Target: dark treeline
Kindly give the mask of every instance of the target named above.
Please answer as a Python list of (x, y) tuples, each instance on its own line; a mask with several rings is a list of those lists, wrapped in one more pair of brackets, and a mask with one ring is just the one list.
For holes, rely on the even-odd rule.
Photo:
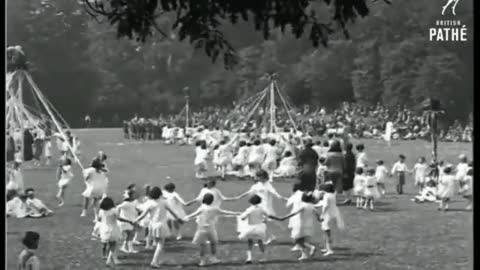
[[(175, 32), (170, 32), (170, 39), (162, 40), (155, 36), (142, 43), (126, 39), (117, 39), (115, 29), (105, 23), (99, 23), (89, 17), (79, 3), (71, 0), (7, 1), (7, 40), (9, 44), (22, 46), (28, 57), (30, 70), (39, 87), (72, 126), (79, 126), (85, 114), (90, 114), (94, 120), (101, 118), (104, 124), (109, 124), (114, 119), (127, 119), (135, 113), (146, 116), (180, 112), (184, 103), (183, 87), (189, 86), (192, 105), (194, 110), (203, 106), (220, 105), (231, 106), (232, 102), (246, 97), (264, 88), (268, 82), (259, 79), (267, 72), (277, 72), (280, 86), (294, 104), (334, 108), (344, 101), (372, 104), (381, 103), (394, 109), (399, 103), (413, 109), (425, 98), (433, 96), (440, 100), (448, 113), (446, 119), (467, 121), (473, 105), (473, 12), (471, 0), (462, 1), (457, 7), (457, 17), (441, 16), (441, 5), (438, 1), (418, 0), (393, 1), (392, 5), (370, 4), (371, 14), (349, 26), (350, 40), (346, 39), (343, 34), (333, 34), (327, 48), (313, 48), (308, 38), (297, 39), (288, 32), (275, 31), (268, 40), (264, 40), (261, 33), (252, 31), (251, 23), (245, 22), (234, 25), (225, 24), (222, 31), (237, 51), (239, 62), (232, 70), (226, 70), (222, 61), (212, 62), (201, 49), (196, 49), (187, 42), (180, 42)], [(435, 19), (460, 19), (468, 28), (468, 42), (432, 42), (428, 40), (428, 28), (434, 26)], [(171, 29), (171, 17), (163, 16), (158, 23), (165, 29)]]

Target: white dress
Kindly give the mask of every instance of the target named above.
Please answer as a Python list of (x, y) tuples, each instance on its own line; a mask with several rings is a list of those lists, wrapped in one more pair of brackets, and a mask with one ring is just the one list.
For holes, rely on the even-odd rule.
[(216, 166), (220, 166), (220, 161), (219, 163), (220, 157), (220, 149), (218, 148), (214, 150), (213, 149), (213, 154), (212, 163)]
[(46, 158), (50, 158), (52, 155), (52, 150), (51, 152), (52, 145), (51, 141), (47, 141), (45, 144), (44, 149), (44, 155)]
[(11, 169), (9, 175), (9, 180), (6, 186), (6, 190), (15, 190), (20, 192), (24, 190), (24, 186), (23, 175), (22, 171), (20, 169), (14, 170), (16, 169)]
[(291, 156), (290, 157), (286, 157), (281, 160), (280, 165), (274, 172), (276, 177), (291, 177), (295, 175), (297, 170), (297, 162), (295, 158), (296, 157)]
[(47, 208), (43, 202), (37, 198), (31, 198), (33, 199), (28, 198), (26, 202), (28, 216), (31, 217), (42, 217), (52, 212), (51, 210)]
[(379, 165), (381, 166), (377, 166), (375, 172), (375, 176), (378, 184), (382, 184), (385, 183), (386, 177), (387, 179), (388, 172), (387, 168), (383, 165)]
[(156, 200), (150, 200), (146, 202), (146, 211), (149, 211), (151, 219), (149, 227), (149, 232), (152, 237), (157, 238), (168, 238), (170, 235), (170, 231), (167, 222), (167, 213), (168, 213), (166, 200), (164, 198), (160, 198)]
[(265, 158), (265, 153), (262, 145), (252, 145), (250, 150), (248, 162), (250, 164), (261, 165), (263, 162)]
[(260, 204), (261, 207), (265, 209), (268, 214), (271, 215), (275, 216), (276, 212), (274, 208), (273, 197), (281, 198), (281, 196), (275, 189), (271, 184), (270, 182), (257, 182), (250, 188), (249, 193), (251, 196), (255, 194), (259, 196), (262, 200)]
[(67, 186), (73, 178), (74, 176), (72, 172), (72, 168), (71, 165), (65, 165), (60, 168), (61, 172), (59, 181), (58, 182), (58, 187), (61, 188)]
[(233, 165), (235, 166), (239, 166), (243, 167), (247, 165), (248, 164), (249, 148), (249, 147), (245, 145), (239, 148), (238, 153), (232, 160)]
[(366, 181), (366, 177), (362, 175), (355, 175), (354, 180), (354, 187), (353, 192), (355, 196), (364, 196), (364, 193)]
[(277, 167), (277, 151), (278, 151), (277, 147), (273, 146), (269, 144), (263, 144), (263, 146), (265, 154), (265, 160), (264, 160), (262, 165), (262, 169), (266, 171), (274, 171)]
[(466, 175), (463, 180), (464, 184), (462, 188), (462, 192), (464, 196), (469, 196), (473, 195), (473, 177), (469, 175)]
[(264, 241), (266, 238), (266, 227), (265, 220), (267, 216), (265, 209), (258, 205), (253, 205), (248, 208), (240, 215), (238, 220), (240, 225), (238, 230), (239, 232), (239, 239), (244, 240), (244, 239), (253, 240), (260, 240)]
[(384, 138), (386, 142), (391, 141), (393, 130), (393, 123), (389, 121), (389, 122), (386, 123), (385, 133)]
[(415, 185), (419, 185), (425, 183), (425, 179), (428, 173), (429, 166), (425, 163), (417, 163), (414, 165), (415, 177)]
[(467, 163), (459, 163), (456, 168), (456, 177), (458, 181), (463, 181), (466, 176), (469, 169), (469, 167)]
[(217, 232), (216, 227), (217, 220), (220, 213), (219, 208), (212, 205), (207, 205), (203, 204), (196, 210), (200, 212), (196, 219), (197, 227), (192, 243), (199, 245), (206, 244), (208, 240), (210, 243), (214, 243), (218, 242), (218, 236)]
[[(137, 204), (138, 204), (137, 200), (133, 200), (135, 201), (123, 201), (121, 204), (117, 206), (117, 210), (120, 217), (124, 219), (132, 221), (132, 222), (136, 220), (138, 216), (137, 208)], [(135, 228), (130, 224), (125, 222), (119, 221), (118, 220), (118, 224), (119, 226), (121, 231), (131, 231)]]
[(19, 218), (23, 218), (27, 216), (28, 216), (28, 214), (26, 202), (24, 202), (18, 197), (16, 197), (6, 203), (6, 215), (12, 217)]
[(302, 210), (299, 214), (299, 226), (297, 227), (294, 226), (292, 229), (291, 234), (292, 239), (309, 238), (313, 237), (315, 233), (315, 225), (317, 221), (315, 212), (317, 211), (314, 204), (302, 202), (301, 207), (297, 210)]
[(364, 189), (363, 192), (365, 197), (368, 198), (374, 199), (378, 199), (380, 196), (379, 191), (378, 193), (377, 181), (375, 176), (366, 176), (365, 179)]
[(220, 145), (218, 149), (219, 153), (219, 159), (218, 161), (220, 166), (226, 166), (232, 163), (233, 155), (232, 151), (229, 144), (223, 144), (225, 145)]
[(119, 241), (122, 239), (122, 233), (118, 225), (117, 220), (117, 212), (115, 208), (113, 208), (107, 211), (103, 210), (99, 210), (99, 215), (100, 221), (98, 225), (98, 230), (99, 236), (102, 242), (102, 243), (106, 243), (110, 242)]
[[(292, 213), (296, 212), (300, 209), (303, 204), (302, 200), (303, 192), (301, 191), (296, 191), (287, 201), (286, 205), (287, 207), (291, 207), (291, 209), (290, 213)], [(291, 231), (291, 237), (295, 239), (294, 234), (300, 229), (300, 219), (301, 219), (300, 215), (297, 215), (290, 218), (288, 223), (288, 227)]]
[(457, 190), (457, 186), (458, 184), (455, 176), (451, 174), (443, 174), (439, 179), (438, 192), (438, 196), (443, 199), (447, 199), (452, 198)]
[(336, 203), (336, 195), (333, 193), (325, 193), (321, 202), (315, 206), (322, 207), (322, 213), (321, 218), (323, 219), (321, 226), (323, 231), (330, 230), (336, 221), (337, 228), (342, 229), (345, 227), (344, 222)]
[[(147, 197), (145, 197), (142, 201), (138, 203), (138, 208), (141, 212), (142, 213), (146, 211), (149, 205), (148, 201), (151, 200)], [(150, 226), (151, 216), (149, 212), (139, 223), (139, 226), (143, 228), (147, 228)]]
[[(176, 214), (178, 218), (183, 219), (186, 215), (184, 208), (185, 201), (181, 198), (177, 192), (174, 192), (170, 193), (164, 190), (163, 195), (166, 198), (167, 204), (172, 211)], [(168, 212), (167, 217), (170, 220), (177, 220), (169, 213)]]
[(200, 147), (196, 147), (195, 152), (196, 152), (195, 156), (194, 165), (201, 170), (207, 170), (207, 166), (208, 152), (209, 154), (208, 149), (203, 149)]
[(107, 193), (108, 180), (104, 172), (100, 171), (101, 172), (97, 172), (94, 168), (91, 167), (84, 170), (84, 178), (89, 180), (86, 180), (86, 188), (85, 190), (82, 194), (83, 197), (90, 198), (100, 198), (105, 194)]
[(367, 156), (365, 152), (361, 152), (357, 154), (356, 167), (359, 168), (366, 168), (367, 166), (368, 161)]
[(211, 205), (215, 207), (220, 208), (220, 207), (222, 203), (225, 199), (224, 195), (216, 188), (210, 188), (203, 187), (195, 200), (200, 203), (202, 203), (205, 194), (212, 194), (214, 199)]

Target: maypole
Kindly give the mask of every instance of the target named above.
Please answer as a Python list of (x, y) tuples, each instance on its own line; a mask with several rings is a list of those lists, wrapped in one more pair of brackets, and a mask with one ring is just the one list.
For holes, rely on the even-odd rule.
[(189, 125), (189, 97), (188, 93), (189, 87), (187, 86), (188, 87), (184, 87), (183, 91), (185, 94), (185, 102), (186, 102), (185, 106), (186, 122), (185, 127), (185, 131), (188, 129)]
[(275, 74), (272, 74), (270, 77), (270, 86), (269, 84), (270, 90), (270, 133), (274, 133), (276, 129), (275, 120), (276, 122), (275, 111), (275, 97), (274, 78)]
[(61, 127), (53, 113), (41, 94), (40, 91), (32, 79), (28, 74), (25, 74), (28, 81), (39, 98), (40, 101), (45, 108), (57, 129), (65, 140), (67, 141), (67, 146), (75, 160), (82, 170), (84, 170), (84, 168), (77, 156), (75, 152), (75, 151), (70, 143), (67, 139), (67, 137), (64, 132), (62, 127)]

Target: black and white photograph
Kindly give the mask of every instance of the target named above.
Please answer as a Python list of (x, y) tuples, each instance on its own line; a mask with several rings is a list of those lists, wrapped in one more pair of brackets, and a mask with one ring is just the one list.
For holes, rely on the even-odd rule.
[(474, 270), (474, 0), (5, 0), (5, 270), (198, 269), (239, 270), (269, 269), (274, 270), (350, 269), (389, 270)]

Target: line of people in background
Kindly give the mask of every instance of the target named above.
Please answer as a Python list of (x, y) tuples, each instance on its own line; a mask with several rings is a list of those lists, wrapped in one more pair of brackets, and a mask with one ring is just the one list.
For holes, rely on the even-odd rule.
[[(400, 107), (395, 110), (390, 110), (380, 105), (368, 107), (353, 103), (344, 103), (341, 107), (328, 113), (324, 108), (312, 110), (307, 106), (301, 110), (291, 113), (297, 124), (295, 128), (314, 136), (324, 136), (332, 130), (347, 129), (356, 138), (370, 138), (383, 139), (385, 128), (388, 122), (393, 123), (392, 139), (397, 140), (430, 139), (430, 130), (427, 114), (414, 112)], [(193, 113), (191, 117), (190, 126), (216, 127), (231, 130), (239, 127), (238, 123), (243, 123), (241, 129), (248, 129), (253, 130), (262, 125), (267, 114), (266, 110), (259, 110), (258, 115), (254, 115), (247, 123), (246, 118), (248, 107), (241, 107), (235, 108), (208, 107)], [(157, 140), (162, 138), (162, 131), (164, 127), (175, 130), (171, 132), (185, 132), (185, 115), (171, 115), (154, 118), (135, 117), (130, 120), (123, 121), (123, 130), (125, 138), (151, 140)], [(440, 130), (439, 139), (443, 141), (464, 142), (473, 142), (473, 124), (471, 120), (464, 126), (457, 120), (447, 129)], [(293, 129), (288, 113), (279, 109), (276, 113), (278, 120), (276, 127)]]

